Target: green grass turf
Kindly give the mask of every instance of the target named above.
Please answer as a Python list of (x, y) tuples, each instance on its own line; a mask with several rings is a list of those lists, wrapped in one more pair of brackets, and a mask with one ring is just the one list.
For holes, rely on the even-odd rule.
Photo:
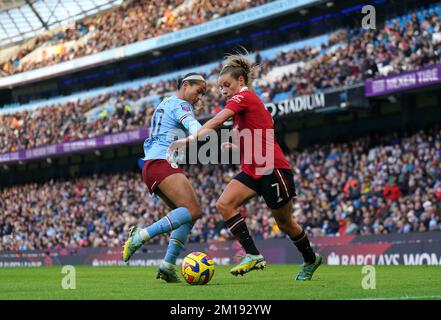
[(283, 299), (435, 299), (441, 299), (441, 266), (376, 266), (376, 290), (362, 290), (361, 282), (363, 277), (362, 266), (320, 266), (311, 282), (297, 282), (293, 280), (299, 265), (270, 265), (264, 270), (254, 271), (242, 277), (234, 277), (228, 273), (229, 267), (216, 265), (216, 272), (210, 283), (204, 286), (191, 286), (186, 283), (169, 284), (155, 278), (155, 267), (100, 267), (76, 266), (76, 290), (64, 290), (61, 286), (62, 278), (66, 275), (61, 273), (61, 267), (21, 268), (0, 268), (0, 299), (148, 299), (152, 300), (163, 299), (173, 300), (178, 299), (228, 299), (240, 300), (255, 299), (260, 300)]

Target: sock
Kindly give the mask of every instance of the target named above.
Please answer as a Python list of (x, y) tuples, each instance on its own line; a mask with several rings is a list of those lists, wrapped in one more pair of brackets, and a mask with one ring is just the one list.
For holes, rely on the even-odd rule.
[(249, 233), (244, 217), (242, 217), (239, 213), (234, 216), (225, 222), (226, 225), (245, 250), (247, 254), (258, 255), (260, 254), (258, 250), (255, 245), (253, 240)]
[(316, 257), (314, 252), (311, 247), (310, 244), (309, 239), (303, 229), (302, 232), (296, 237), (291, 239), (297, 248), (301, 253), (305, 262), (307, 263), (311, 263), (315, 262)]
[(161, 265), (166, 267), (167, 269), (172, 270), (175, 268), (175, 265), (168, 262), (164, 260), (161, 264)]
[(178, 257), (185, 244), (193, 226), (191, 223), (185, 223), (171, 233), (169, 243), (165, 257), (164, 261), (170, 264), (175, 265)]
[(169, 232), (178, 228), (182, 225), (187, 223), (191, 223), (192, 217), (190, 213), (186, 207), (180, 207), (175, 209), (161, 219), (151, 225), (140, 232), (140, 234), (144, 241), (154, 238), (155, 236)]

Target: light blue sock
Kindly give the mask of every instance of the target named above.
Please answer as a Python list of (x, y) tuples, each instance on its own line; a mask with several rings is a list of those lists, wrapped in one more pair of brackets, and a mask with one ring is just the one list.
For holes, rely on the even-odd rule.
[(144, 241), (154, 238), (156, 236), (169, 232), (178, 228), (182, 225), (188, 223), (192, 222), (192, 217), (189, 211), (186, 207), (180, 207), (175, 209), (161, 219), (141, 231), (140, 234)]
[(166, 262), (175, 265), (178, 257), (185, 244), (193, 226), (190, 222), (182, 225), (171, 233), (169, 243), (166, 254), (164, 260)]

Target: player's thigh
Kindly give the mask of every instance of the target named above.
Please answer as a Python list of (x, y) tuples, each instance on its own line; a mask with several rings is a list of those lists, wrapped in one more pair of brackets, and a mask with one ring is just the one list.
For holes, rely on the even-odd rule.
[(200, 205), (195, 192), (190, 182), (184, 174), (180, 173), (176, 173), (167, 177), (162, 180), (158, 187), (161, 193), (172, 203), (177, 207), (187, 207), (194, 219), (200, 217), (201, 213)]
[(241, 182), (233, 178), (227, 186), (221, 195), (217, 202), (217, 207), (220, 211), (224, 219), (228, 219), (235, 215), (239, 207), (250, 199), (257, 195), (255, 191)]
[(167, 205), (171, 210), (176, 209), (177, 207), (158, 187), (156, 191), (155, 189), (155, 192)]

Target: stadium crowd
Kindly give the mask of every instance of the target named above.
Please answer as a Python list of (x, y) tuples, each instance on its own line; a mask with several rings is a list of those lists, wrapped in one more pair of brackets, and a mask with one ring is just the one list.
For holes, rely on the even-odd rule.
[[(339, 32), (329, 43), (318, 48), (308, 48), (283, 52), (270, 59), (261, 59), (258, 52), (255, 60), (260, 66), (256, 71), (255, 89), (264, 102), (270, 102), (277, 93), (288, 92), (292, 95), (307, 94), (334, 87), (353, 84), (373, 76), (390, 74), (419, 68), (441, 62), (441, 21), (439, 16), (435, 12), (425, 15), (420, 21), (415, 13), (409, 22), (401, 27), (397, 21), (378, 30), (353, 29), (348, 32)], [(138, 128), (149, 124), (154, 107), (143, 98), (157, 95), (162, 96), (176, 90), (176, 79), (154, 83), (147, 83), (136, 89), (127, 89), (77, 101), (43, 107), (34, 110), (0, 115), (0, 153), (12, 152), (44, 145), (89, 138), (105, 134)], [(206, 117), (220, 111), (225, 102), (220, 96), (216, 85), (212, 82), (197, 111), (198, 117)], [(281, 76), (273, 81), (266, 81), (265, 76), (276, 67), (288, 65), (292, 64), (295, 71)], [(92, 119), (85, 114), (94, 108), (110, 104), (116, 108), (114, 113), (103, 112), (98, 119)], [(208, 78), (215, 80), (219, 67), (210, 70), (204, 75)]]
[[(85, 20), (75, 22), (74, 26), (54, 34), (44, 33), (36, 38), (30, 46), (26, 46), (8, 61), (3, 62), (0, 69), (0, 76), (5, 76), (54, 64), (154, 37), (185, 28), (269, 2), (270, 0), (249, 1), (237, 0), (231, 3), (226, 1), (189, 1), (175, 0), (150, 2), (143, 0), (125, 2), (119, 8)], [(361, 28), (350, 29), (351, 37), (347, 39), (344, 47), (333, 54), (322, 56), (310, 67), (296, 73), (297, 82), (291, 85), (300, 87), (301, 91), (310, 91), (316, 88), (325, 88), (361, 80), (367, 76), (374, 76), (376, 71), (375, 63), (387, 66), (385, 73), (403, 71), (420, 67), (431, 63), (433, 59), (439, 61), (441, 30), (441, 24), (437, 12), (428, 13), (420, 20), (415, 13), (406, 25), (400, 25), (397, 20), (379, 29), (367, 31)], [(49, 55), (45, 50), (31, 59), (25, 57), (38, 48), (76, 41), (76, 45), (58, 48)], [(296, 59), (297, 53), (286, 57), (281, 57), (281, 61)], [(311, 59), (311, 53), (307, 53), (302, 59)], [(80, 42), (83, 37), (88, 40)]]
[(356, 83), (372, 77), (389, 75), (406, 71), (418, 69), (433, 64), (441, 62), (441, 17), (434, 12), (431, 14), (427, 14), (420, 20), (415, 12), (407, 24), (401, 26), (396, 18), (392, 24), (387, 24), (381, 28), (367, 31), (362, 28), (349, 29), (346, 38), (344, 33), (335, 41), (340, 45), (334, 48), (332, 41), (328, 46), (322, 45), (321, 49), (314, 48), (288, 52), (281, 52), (273, 61), (262, 61), (263, 72), (269, 72), (272, 67), (302, 62), (307, 64), (295, 67), (293, 72), (284, 75), (279, 81), (264, 84), (264, 89), (269, 89), (269, 98), (280, 92), (290, 92), (294, 94), (310, 94), (317, 91)]
[(93, 121), (88, 120), (86, 112), (94, 108), (95, 105), (100, 104), (111, 98), (110, 95), (104, 95), (84, 100), (80, 102), (79, 100), (63, 104), (59, 104), (52, 106), (39, 108), (34, 111), (23, 111), (10, 115), (0, 115), (0, 153), (11, 152), (46, 145), (90, 138), (116, 132), (127, 131), (145, 126), (150, 122), (150, 112), (154, 109), (148, 108), (144, 103), (136, 113), (126, 101), (126, 97), (132, 96), (133, 90), (127, 90), (125, 94), (116, 98), (115, 107), (115, 112), (110, 116), (104, 109), (100, 114), (98, 118)]
[[(5, 76), (56, 64), (77, 58), (111, 49), (173, 32), (222, 17), (240, 11), (264, 4), (272, 0), (255, 0), (251, 1), (243, 0), (226, 1), (212, 0), (203, 1), (195, 0), (186, 1), (182, 0), (145, 0), (135, 1), (125, 1), (114, 10), (108, 11), (98, 15), (75, 22), (75, 24), (55, 33), (50, 31), (42, 34), (31, 40), (19, 50), (15, 56), (2, 63), (0, 70), (0, 76)], [(40, 47), (56, 47), (56, 50), (43, 50), (33, 58), (27, 60), (26, 57)]]
[[(345, 143), (318, 145), (302, 150), (292, 150), (289, 155), (290, 162), (294, 167), (297, 192), (293, 214), (311, 236), (357, 234), (361, 235), (417, 232), (441, 230), (441, 129), (436, 127), (429, 130), (402, 137), (395, 134), (359, 138)], [(60, 181), (51, 181), (44, 184), (29, 184), (3, 188), (0, 192), (0, 250), (16, 250), (79, 247), (121, 246), (131, 225), (148, 225), (169, 211), (157, 196), (145, 196), (149, 193), (142, 181), (140, 171), (116, 174), (103, 174)], [(237, 173), (238, 168), (232, 165), (184, 166), (198, 195), (204, 214), (192, 230), (190, 241), (195, 242), (232, 239), (215, 207), (216, 201), (229, 180)], [(255, 198), (241, 208), (241, 213), (246, 216), (249, 228), (256, 239), (263, 239), (284, 237), (261, 199)], [(168, 237), (162, 236), (155, 239), (155, 243), (166, 244)]]

